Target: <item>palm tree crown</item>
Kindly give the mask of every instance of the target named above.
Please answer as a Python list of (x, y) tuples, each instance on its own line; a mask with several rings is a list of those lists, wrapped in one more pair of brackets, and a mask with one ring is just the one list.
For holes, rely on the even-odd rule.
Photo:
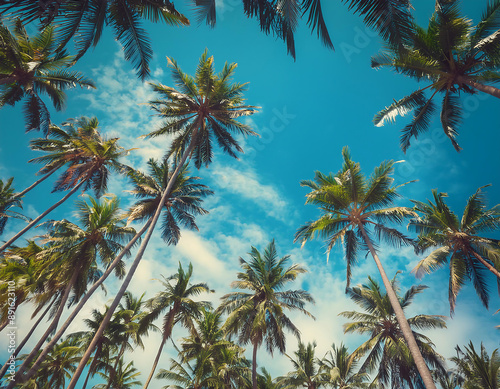
[(482, 343), (478, 354), (473, 345), (470, 341), (463, 351), (458, 345), (456, 348), (457, 356), (450, 359), (456, 364), (459, 373), (463, 376), (464, 382), (463, 388), (497, 389), (500, 384), (500, 353), (496, 348), (490, 356)]
[(5, 228), (7, 222), (9, 218), (15, 218), (19, 219), (28, 220), (25, 216), (18, 212), (10, 210), (10, 208), (15, 207), (22, 208), (22, 201), (20, 197), (15, 194), (12, 184), (14, 178), (10, 177), (4, 184), (4, 181), (0, 179), (0, 235), (2, 234)]
[(500, 229), (500, 205), (487, 209), (484, 193), (481, 186), (468, 200), (461, 219), (448, 207), (444, 200), (448, 195), (432, 190), (433, 200), (426, 203), (412, 200), (415, 205), (414, 210), (420, 215), (410, 220), (409, 227), (419, 233), (417, 244), (417, 253), (423, 252), (428, 249), (435, 248), (430, 254), (419, 262), (413, 271), (419, 278), (445, 265), (449, 261), (450, 272), (449, 287), (450, 312), (454, 312), (456, 298), (461, 288), (469, 278), (472, 282), (483, 304), (487, 307), (489, 299), (485, 269), (495, 274), (500, 287), (500, 255), (499, 240), (477, 235)]
[(56, 110), (61, 110), (64, 106), (66, 99), (64, 91), (77, 85), (89, 88), (94, 88), (94, 83), (78, 72), (65, 70), (73, 64), (74, 57), (69, 55), (64, 51), (57, 51), (56, 47), (54, 26), (49, 26), (34, 37), (30, 38), (18, 19), (12, 32), (0, 23), (0, 108), (6, 104), (13, 105), (25, 97), (24, 111), (27, 122), (26, 127), (27, 131), (34, 130), (42, 130), (45, 135), (49, 132), (50, 116), (49, 111), (40, 97), (41, 93), (46, 94), (50, 97)]
[[(500, 75), (497, 70), (500, 63), (499, 50), (500, 46), (499, 21), (500, 1), (496, 0), (489, 3), (480, 23), (473, 28), (471, 21), (459, 15), (458, 0), (437, 0), (435, 13), (430, 20), (427, 30), (414, 24), (410, 38), (403, 47), (389, 46), (389, 51), (383, 52), (372, 58), (372, 67), (377, 68), (383, 66), (391, 67), (395, 72), (411, 77), (419, 81), (425, 79), (430, 80), (430, 84), (395, 102), (378, 113), (374, 118), (375, 125), (382, 126), (385, 120), (392, 121), (398, 115), (403, 115), (414, 110), (412, 121), (402, 130), (401, 145), (404, 152), (409, 147), (411, 138), (416, 138), (429, 128), (431, 118), (437, 109), (434, 98), (440, 92), (443, 96), (440, 119), (444, 131), (457, 151), (461, 150), (455, 138), (458, 134), (458, 127), (461, 121), (461, 109), (459, 101), (460, 94), (473, 94), (480, 91), (500, 98), (500, 89), (485, 84), (499, 81)], [(431, 95), (428, 99), (425, 94), (426, 89), (431, 89)]]

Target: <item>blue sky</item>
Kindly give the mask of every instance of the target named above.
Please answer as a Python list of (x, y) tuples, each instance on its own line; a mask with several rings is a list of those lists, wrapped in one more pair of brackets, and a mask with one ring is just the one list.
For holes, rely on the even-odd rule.
[[(256, 20), (244, 18), (240, 3), (234, 0), (218, 2), (218, 21), (215, 29), (193, 25), (186, 28), (173, 28), (162, 25), (147, 25), (155, 54), (151, 65), (152, 81), (172, 85), (165, 56), (174, 57), (185, 72), (193, 74), (201, 54), (207, 48), (214, 57), (216, 69), (221, 69), (225, 61), (239, 63), (234, 80), (250, 83), (246, 95), (248, 103), (262, 107), (249, 121), (262, 138), (241, 139), (245, 153), (238, 162), (218, 153), (213, 164), (197, 173), (216, 193), (205, 202), (210, 214), (198, 219), (200, 232), (185, 231), (178, 247), (168, 247), (156, 235), (132, 283), (132, 292), (152, 297), (158, 289), (157, 282), (150, 279), (175, 273), (178, 261), (193, 263), (195, 279), (208, 282), (217, 292), (209, 298), (216, 304), (220, 296), (230, 291), (229, 284), (237, 276), (239, 255), (245, 257), (252, 244), (261, 250), (274, 237), (281, 255), (291, 254), (293, 261), (303, 263), (311, 271), (294, 286), (307, 288), (316, 300), (316, 305), (309, 307), (318, 320), (294, 316), (305, 341), (318, 341), (318, 356), (322, 356), (333, 342), (348, 344), (352, 350), (363, 341), (362, 337), (343, 335), (342, 326), (345, 320), (337, 316), (340, 311), (357, 309), (345, 296), (345, 262), (341, 250), (334, 250), (327, 264), (322, 242), (308, 242), (303, 249), (293, 242), (294, 233), (300, 225), (319, 216), (314, 206), (304, 206), (306, 190), (298, 185), (301, 180), (313, 178), (315, 170), (336, 172), (341, 166), (341, 148), (348, 144), (354, 161), (359, 161), (366, 175), (385, 159), (406, 160), (396, 166), (396, 184), (418, 179), (402, 189), (404, 205), (411, 205), (409, 199), (426, 200), (434, 187), (449, 194), (448, 203), (460, 215), (467, 199), (480, 185), (493, 184), (487, 190), (490, 206), (497, 204), (500, 198), (499, 165), (499, 101), (489, 96), (463, 96), (464, 119), (458, 140), (464, 150), (458, 154), (443, 136), (439, 121), (432, 122), (430, 131), (413, 143), (405, 156), (399, 148), (399, 131), (410, 119), (398, 118), (395, 123), (375, 128), (372, 122), (374, 113), (418, 88), (417, 83), (384, 69), (376, 71), (370, 68), (370, 57), (382, 47), (375, 34), (338, 2), (324, 2), (324, 13), (336, 51), (328, 51), (310, 31), (303, 20), (296, 35), (297, 60), (293, 61), (282, 42), (259, 32)], [(141, 140), (137, 137), (154, 129), (159, 123), (144, 103), (155, 97), (150, 87), (135, 78), (135, 72), (123, 57), (118, 45), (107, 31), (97, 48), (85, 56), (75, 67), (97, 82), (97, 91), (71, 90), (66, 111), (52, 114), (53, 123), (59, 124), (69, 117), (98, 116), (103, 132), (120, 138), (125, 148), (140, 147), (125, 161), (136, 167), (144, 167), (148, 157), (161, 157), (168, 146), (168, 139)], [(493, 329), (500, 321), (493, 313), (500, 307), (500, 301), (492, 282), (490, 310), (484, 309), (469, 285), (458, 297), (455, 317), (448, 320), (448, 329), (429, 333), (439, 352), (447, 357), (452, 356), (454, 345), (483, 341), (491, 351), (499, 345), (500, 331)], [(5, 107), (0, 112), (0, 178), (15, 177), (15, 186), (20, 190), (33, 181), (37, 167), (26, 163), (36, 155), (26, 147), (36, 133), (25, 134), (20, 107)], [(410, 249), (398, 250), (382, 246), (381, 257), (391, 278), (397, 270), (403, 271), (399, 278), (404, 288), (420, 282), (430, 287), (415, 300), (408, 312), (449, 315), (447, 270), (439, 271), (418, 281), (410, 272), (418, 260)], [(38, 191), (25, 197), (24, 207), (28, 216), (35, 216), (62, 195), (50, 193), (51, 183), (43, 184)], [(136, 351), (131, 357), (146, 378), (159, 338), (152, 336), (146, 342), (149, 352)], [(258, 361), (275, 375), (286, 373), (291, 366), (285, 357), (276, 355), (273, 360), (262, 348)], [(360, 258), (352, 280), (353, 284), (364, 283), (368, 274), (379, 280), (373, 260)], [(476, 21), (486, 5), (486, 1), (462, 1), (462, 12)], [(435, 2), (426, 0), (414, 5), (418, 21), (425, 25)], [(134, 200), (122, 191), (128, 184), (122, 179), (113, 179), (108, 190), (122, 197), (122, 207)], [(101, 307), (112, 295), (119, 283), (111, 280), (108, 284), (108, 296), (98, 295), (88, 308)], [(19, 311), (20, 336), (28, 330), (29, 309)], [(51, 218), (72, 218), (71, 202), (53, 214)], [(11, 222), (3, 239), (14, 233), (21, 224)], [(159, 367), (167, 368), (170, 352), (166, 350)], [(295, 351), (296, 341), (290, 337), (287, 352)], [(192, 10), (183, 3), (179, 8), (190, 17)], [(159, 388), (167, 383), (153, 380), (152, 388)], [(179, 339), (184, 333), (174, 329), (174, 338)], [(2, 353), (6, 340), (2, 337), (0, 343)], [(73, 330), (83, 327), (80, 322), (73, 325)]]

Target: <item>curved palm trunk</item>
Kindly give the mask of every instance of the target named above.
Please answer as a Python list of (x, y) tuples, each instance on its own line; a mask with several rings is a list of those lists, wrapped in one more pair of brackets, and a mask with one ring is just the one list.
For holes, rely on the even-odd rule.
[(28, 367), (40, 348), (57, 326), (69, 296), (72, 287), (76, 281), (79, 274), (78, 268), (77, 270), (76, 268), (65, 290), (59, 306), (57, 311), (50, 325), (46, 331), (40, 339), (19, 369), (15, 377), (7, 387), (7, 389), (13, 389), (22, 379), (22, 372)]
[(374, 260), (381, 275), (389, 299), (396, 316), (399, 326), (413, 358), (417, 368), (427, 389), (436, 389), (430, 372), (423, 358), (412, 331), (405, 316), (398, 299), (387, 276), (380, 260), (362, 224), (358, 224), (359, 228)]
[(256, 342), (253, 346), (252, 363), (252, 388), (254, 389), (258, 389), (257, 382), (257, 352), (258, 346)]
[(191, 143), (184, 153), (180, 161), (168, 183), (160, 201), (157, 209), (152, 219), (151, 224), (141, 245), (137, 253), (133, 263), (123, 283), (102, 322), (95, 336), (82, 358), (67, 389), (74, 389), (83, 370), (92, 352), (95, 347), (100, 336), (101, 337), (122, 297), (126, 291), (129, 284), (139, 264), (146, 249), (159, 217), (163, 207), (163, 205), (168, 197), (179, 174), (183, 166), (190, 156), (194, 148), (197, 135), (197, 131), (194, 132)]
[[(31, 328), (29, 332), (28, 333), (17, 347), (13, 354), (14, 357), (16, 357), (22, 349), (33, 333), (45, 316), (50, 310), (55, 301), (55, 299), (51, 301), (51, 302), (42, 314)], [(4, 364), (0, 370), (0, 379), (4, 376), (9, 366), (10, 365)]]
[(486, 93), (495, 97), (500, 98), (500, 89), (497, 88), (492, 86), (483, 84), (476, 82), (471, 79), (467, 77), (462, 76), (458, 76), (460, 77), (457, 77), (457, 81), (468, 85), (482, 92)]
[[(131, 240), (118, 255), (103, 274), (92, 286), (82, 298), (72, 312), (65, 322), (44, 349), (26, 375), (22, 377), (24, 380), (28, 380), (36, 374), (41, 364), (47, 355), (61, 337), (88, 300), (112, 272), (123, 257), (131, 248), (147, 229), (151, 222), (151, 218)], [(22, 372), (22, 365), (18, 372)]]
[(156, 369), (158, 363), (161, 356), (162, 351), (167, 339), (164, 335), (162, 341), (152, 366), (152, 368), (148, 377), (143, 387), (143, 389), (147, 389)]
[(89, 368), (89, 370), (83, 385), (82, 389), (86, 389), (86, 387), (90, 378), (91, 375), (94, 375), (93, 370), (95, 370), (97, 363), (98, 360), (102, 351), (102, 345), (100, 344), (97, 348), (97, 349), (91, 364)]
[(47, 173), (41, 178), (33, 183), (33, 184), (26, 188), (21, 192), (14, 195), (15, 198), (24, 196), (26, 193), (30, 191), (38, 185), (49, 177), (61, 167), (63, 165), (58, 165), (51, 170)]
[(477, 251), (472, 250), (472, 252), (475, 258), (479, 261), (491, 272), (500, 280), (500, 272), (493, 266), (489, 263), (476, 252)]
[(32, 221), (25, 227), (5, 243), (0, 249), (0, 253), (2, 252), (26, 232), (29, 230), (44, 217), (48, 214), (53, 210), (66, 201), (72, 195), (83, 185), (85, 181), (82, 181), (77, 185), (65, 196)]

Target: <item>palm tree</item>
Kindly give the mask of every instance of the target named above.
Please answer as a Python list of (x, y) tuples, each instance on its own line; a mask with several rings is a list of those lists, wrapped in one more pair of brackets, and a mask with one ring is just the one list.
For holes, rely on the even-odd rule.
[[(33, 375), (47, 353), (57, 340), (53, 339), (38, 358), (24, 378), (22, 375), (48, 337), (56, 328), (70, 294), (73, 290), (73, 296), (69, 303), (76, 303), (84, 295), (89, 281), (94, 282), (101, 274), (96, 268), (96, 263), (99, 259), (106, 267), (123, 247), (122, 242), (126, 241), (135, 235), (135, 229), (125, 226), (120, 213), (119, 202), (116, 196), (99, 202), (92, 198), (88, 199), (90, 203), (83, 201), (77, 202), (77, 214), (81, 227), (66, 220), (50, 222), (49, 226), (50, 230), (46, 237), (46, 241), (50, 243), (45, 252), (53, 255), (54, 259), (48, 265), (53, 268), (57, 269), (57, 278), (65, 283), (64, 292), (60, 299), (58, 308), (50, 325), (27, 359), (19, 369), (17, 375), (17, 380), (27, 380)], [(122, 261), (114, 270), (117, 276), (123, 277), (124, 271), (124, 265)]]
[(24, 228), (11, 238), (0, 248), (0, 253), (4, 250), (35, 225), (44, 217), (64, 202), (80, 188), (84, 191), (93, 189), (95, 196), (99, 197), (106, 192), (110, 169), (121, 173), (126, 167), (117, 160), (121, 157), (127, 155), (130, 150), (125, 150), (117, 144), (118, 138), (105, 139), (98, 130), (99, 123), (97, 118), (90, 118), (82, 117), (64, 123), (65, 137), (60, 130), (57, 135), (64, 137), (65, 146), (62, 151), (56, 148), (53, 153), (46, 156), (37, 158), (32, 161), (43, 161), (48, 162), (50, 167), (67, 160), (70, 166), (60, 175), (54, 186), (53, 192), (69, 190), (68, 194), (34, 219)]
[(463, 375), (465, 381), (463, 388), (499, 389), (500, 381), (500, 355), (497, 348), (492, 352), (491, 357), (488, 354), (486, 349), (482, 343), (481, 345), (481, 349), (478, 355), (471, 341), (464, 349), (464, 352), (460, 347), (456, 346), (457, 356), (450, 359), (456, 364), (459, 373)]
[(43, 93), (49, 96), (56, 110), (60, 111), (64, 106), (67, 99), (64, 90), (77, 86), (91, 88), (95, 88), (92, 81), (84, 77), (81, 73), (67, 70), (72, 64), (74, 57), (69, 55), (63, 50), (56, 50), (55, 32), (53, 26), (49, 26), (34, 37), (30, 38), (20, 21), (17, 19), (12, 33), (5, 25), (0, 24), (0, 94), (0, 108), (6, 104), (13, 105), (25, 97), (24, 113), (26, 117), (26, 131), (42, 130), (45, 136), (49, 132), (50, 114), (39, 94)]
[(195, 301), (191, 299), (203, 293), (213, 292), (206, 283), (190, 284), (191, 277), (194, 269), (190, 263), (186, 273), (179, 262), (179, 267), (177, 273), (167, 278), (163, 276), (163, 281), (160, 281), (165, 289), (160, 292), (153, 298), (146, 303), (150, 310), (147, 316), (148, 319), (152, 321), (158, 318), (168, 307), (168, 311), (163, 318), (162, 335), (162, 339), (150, 373), (143, 388), (146, 389), (149, 385), (158, 364), (164, 345), (172, 333), (173, 328), (177, 323), (181, 323), (184, 327), (191, 331), (194, 331), (194, 326), (193, 319), (199, 317), (203, 309), (208, 309), (211, 305), (208, 301)]
[(10, 177), (4, 184), (4, 181), (0, 179), (0, 235), (3, 233), (7, 222), (10, 218), (15, 218), (25, 220), (30, 220), (20, 213), (10, 210), (10, 208), (15, 207), (22, 208), (22, 202), (20, 196), (14, 194), (14, 189), (12, 183), (14, 178)]
[(212, 371), (209, 364), (205, 363), (206, 353), (205, 351), (196, 357), (194, 367), (186, 361), (179, 362), (173, 359), (170, 359), (170, 370), (161, 369), (155, 378), (160, 379), (165, 379), (179, 385), (169, 385), (162, 388), (165, 389), (201, 389), (213, 387), (216, 382), (212, 374)]
[[(169, 63), (173, 70), (173, 76), (179, 90), (159, 84), (153, 88), (167, 99), (151, 102), (151, 107), (168, 120), (159, 130), (151, 132), (148, 136), (157, 136), (165, 134), (176, 135), (169, 152), (176, 157), (176, 167), (162, 193), (162, 197), (154, 214), (145, 236), (127, 275), (110, 307), (109, 311), (101, 326), (101, 335), (109, 321), (121, 298), (125, 292), (142, 258), (166, 200), (172, 191), (175, 181), (187, 162), (194, 155), (195, 165), (199, 168), (203, 162), (206, 166), (212, 161), (212, 140), (215, 139), (225, 152), (232, 156), (236, 156), (235, 151), (243, 151), (237, 142), (231, 135), (231, 131), (244, 135), (255, 135), (248, 125), (237, 122), (238, 117), (251, 115), (256, 111), (256, 107), (243, 105), (243, 93), (247, 84), (232, 84), (231, 79), (237, 64), (226, 65), (219, 74), (215, 74), (213, 67), (213, 58), (205, 51), (201, 58), (194, 78), (183, 73), (174, 60), (169, 59)], [(97, 341), (97, 336), (85, 354), (68, 388), (74, 388)]]
[[(404, 339), (392, 305), (387, 294), (382, 292), (377, 282), (368, 276), (368, 284), (347, 289), (349, 297), (366, 312), (346, 311), (339, 314), (354, 321), (344, 325), (344, 333), (353, 333), (370, 334), (370, 339), (363, 343), (354, 353), (362, 357), (368, 353), (360, 370), (362, 372), (370, 372), (376, 370), (377, 374), (374, 381), (383, 387), (388, 384), (391, 388), (408, 386), (412, 388), (421, 384), (422, 377), (416, 368), (414, 360)], [(433, 345), (429, 338), (415, 331), (421, 329), (447, 328), (443, 316), (420, 314), (407, 320), (413, 331), (413, 335), (421, 353), (427, 364), (437, 369), (444, 371), (442, 357), (433, 349)], [(398, 297), (400, 305), (404, 310), (410, 305), (415, 296), (427, 288), (423, 285), (417, 285), (407, 290), (403, 297)], [(396, 275), (391, 282), (392, 289), (398, 294), (399, 288), (396, 282)]]
[(435, 377), (436, 381), (440, 385), (442, 389), (455, 389), (458, 387), (460, 388), (464, 381), (463, 377), (459, 374), (453, 371), (447, 371), (443, 372), (438, 370), (432, 372), (434, 377)]
[[(142, 385), (141, 381), (135, 379), (142, 373), (133, 366), (133, 362), (130, 362), (126, 365), (124, 365), (123, 359), (120, 359), (116, 368), (113, 380), (110, 382), (111, 386), (104, 384), (99, 384), (94, 386), (93, 389), (103, 389), (108, 388), (108, 386), (112, 389), (130, 389), (135, 386), (139, 386)], [(101, 372), (97, 372), (102, 378), (106, 379), (110, 378), (107, 375)]]
[(362, 174), (359, 164), (352, 161), (348, 148), (344, 147), (342, 151), (344, 162), (342, 169), (336, 174), (325, 175), (320, 172), (316, 172), (315, 181), (302, 181), (301, 185), (313, 189), (307, 196), (306, 204), (311, 203), (317, 205), (321, 210), (323, 214), (318, 220), (308, 222), (297, 231), (295, 241), (300, 240), (303, 244), (317, 235), (327, 239), (327, 255), (336, 243), (342, 242), (345, 247), (345, 255), (347, 263), (347, 287), (349, 287), (351, 275), (351, 265), (356, 264), (358, 252), (362, 248), (367, 247), (376, 263), (402, 332), (425, 384), (428, 389), (435, 389), (431, 374), (423, 359), (410, 327), (376, 251), (369, 231), (365, 228), (371, 225), (378, 237), (396, 246), (412, 244), (412, 240), (406, 237), (396, 229), (387, 227), (383, 223), (402, 223), (405, 218), (416, 214), (407, 207), (393, 206), (395, 200), (400, 196), (397, 191), (398, 187), (392, 186), (393, 180), (390, 176), (394, 169), (395, 161), (386, 161), (376, 168), (369, 180)]
[(449, 293), (450, 311), (453, 315), (457, 295), (467, 279), (471, 279), (482, 304), (487, 308), (489, 299), (486, 278), (483, 270), (487, 269), (496, 276), (500, 287), (500, 250), (498, 240), (477, 235), (489, 232), (500, 228), (500, 205), (487, 210), (485, 196), (481, 186), (468, 200), (461, 219), (449, 209), (444, 200), (448, 195), (432, 190), (434, 202), (430, 200), (426, 203), (412, 200), (415, 205), (414, 210), (420, 215), (410, 221), (409, 227), (419, 233), (416, 249), (418, 254), (430, 248), (434, 249), (428, 256), (421, 260), (412, 271), (420, 278), (447, 264), (449, 258), (450, 275), (449, 284)]
[(96, 46), (100, 39), (105, 26), (109, 25), (113, 28), (116, 40), (120, 42), (123, 48), (126, 60), (130, 60), (137, 71), (137, 75), (143, 79), (149, 76), (149, 63), (153, 54), (148, 35), (141, 25), (141, 18), (154, 22), (162, 21), (171, 26), (184, 26), (189, 25), (189, 20), (177, 11), (172, 2), (165, 0), (148, 1), (144, 0), (137, 1), (129, 0), (124, 1), (114, 0), (110, 1), (94, 0), (82, 2), (78, 0), (53, 0), (41, 2), (33, 2), (29, 0), (20, 0), (11, 5), (3, 6), (5, 13), (14, 9), (24, 22), (31, 22), (39, 18), (42, 26), (55, 25), (58, 37), (57, 44), (60, 51), (73, 37), (77, 54), (75, 60), (81, 58), (91, 46)]
[[(435, 12), (430, 20), (427, 30), (415, 24), (409, 39), (403, 49), (389, 46), (389, 50), (372, 57), (372, 67), (377, 68), (384, 66), (390, 67), (396, 72), (418, 80), (425, 79), (430, 80), (430, 84), (393, 103), (374, 116), (374, 123), (378, 126), (383, 125), (385, 120), (392, 121), (398, 115), (404, 115), (410, 111), (414, 110), (412, 121), (402, 130), (401, 145), (404, 152), (409, 147), (411, 138), (416, 138), (429, 128), (430, 120), (437, 109), (433, 99), (440, 92), (443, 96), (440, 118), (443, 129), (457, 151), (461, 150), (456, 140), (461, 119), (460, 94), (473, 94), (479, 91), (500, 98), (500, 89), (487, 84), (498, 81), (500, 75), (497, 71), (500, 60), (497, 54), (500, 43), (497, 21), (500, 9), (500, 1), (494, 1), (488, 5), (480, 23), (473, 28), (471, 20), (461, 16), (458, 7), (458, 0), (437, 0)], [(431, 95), (428, 99), (425, 94), (426, 89), (431, 89)]]
[(302, 388), (313, 389), (317, 389), (327, 384), (328, 380), (324, 373), (320, 371), (320, 367), (319, 362), (315, 355), (316, 342), (310, 343), (306, 345), (299, 341), (298, 350), (294, 352), (296, 358), (294, 360), (292, 357), (288, 356), (293, 366), (293, 370), (284, 377), (281, 377), (278, 381), (279, 386), (285, 389)]
[(332, 343), (332, 350), (329, 350), (325, 357), (320, 361), (321, 365), (321, 372), (327, 375), (329, 384), (333, 386), (336, 389), (357, 389), (368, 388), (368, 374), (363, 372), (355, 371), (359, 363), (360, 357), (356, 352), (349, 354), (348, 349), (342, 342), (338, 348)]
[(286, 350), (284, 329), (291, 331), (296, 337), (300, 338), (300, 332), (283, 310), (297, 310), (309, 316), (313, 317), (304, 307), (306, 302), (315, 302), (309, 293), (303, 290), (282, 290), (287, 283), (295, 280), (299, 274), (305, 273), (306, 269), (297, 264), (287, 267), (290, 257), (289, 255), (278, 258), (274, 240), (267, 245), (262, 255), (253, 245), (250, 254), (250, 261), (246, 261), (242, 258), (238, 259), (243, 270), (237, 274), (238, 281), (232, 282), (231, 287), (250, 291), (249, 293), (241, 292), (232, 292), (223, 296), (220, 311), (230, 313), (223, 327), (229, 336), (238, 335), (238, 342), (243, 345), (250, 343), (253, 347), (252, 366), (252, 383), (253, 389), (257, 389), (257, 350), (265, 340), (267, 350), (272, 354), (276, 347), (282, 354)]

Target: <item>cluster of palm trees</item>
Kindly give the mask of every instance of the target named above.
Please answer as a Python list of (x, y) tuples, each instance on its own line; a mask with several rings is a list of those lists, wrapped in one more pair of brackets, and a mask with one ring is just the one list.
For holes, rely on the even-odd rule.
[[(433, 249), (414, 269), (417, 278), (448, 265), (450, 313), (454, 313), (458, 291), (470, 279), (484, 307), (489, 303), (488, 283), (494, 276), (500, 286), (500, 242), (488, 236), (500, 227), (500, 207), (487, 208), (482, 186), (468, 200), (461, 219), (445, 203), (446, 194), (432, 191), (433, 200), (413, 201), (414, 207), (399, 206), (398, 187), (393, 185), (394, 161), (384, 161), (367, 179), (345, 146), (342, 167), (337, 174), (316, 172), (314, 179), (300, 183), (311, 189), (305, 202), (319, 207), (321, 216), (299, 228), (294, 239), (304, 244), (317, 236), (326, 240), (327, 254), (337, 243), (344, 246), (347, 265), (346, 293), (366, 311), (340, 313), (354, 322), (345, 325), (345, 332), (369, 333), (371, 338), (350, 354), (345, 346), (335, 347), (321, 360), (314, 357), (314, 344), (301, 344), (291, 361), (295, 371), (274, 380), (265, 369), (258, 375), (257, 351), (264, 343), (269, 353), (286, 353), (286, 330), (300, 339), (300, 331), (285, 312), (294, 310), (312, 317), (305, 305), (314, 301), (306, 290), (285, 290), (285, 286), (307, 270), (298, 264), (288, 265), (289, 256), (279, 258), (274, 240), (261, 252), (253, 246), (247, 260), (240, 258), (241, 271), (231, 286), (239, 291), (225, 294), (219, 307), (192, 298), (211, 289), (204, 283), (191, 285), (192, 265), (162, 280), (164, 290), (146, 302), (127, 291), (160, 218), (161, 236), (167, 245), (178, 244), (182, 228), (198, 230), (196, 217), (208, 213), (201, 204), (213, 192), (188, 171), (191, 161), (196, 169), (212, 164), (215, 141), (225, 153), (236, 158), (242, 151), (237, 137), (257, 135), (249, 126), (237, 120), (259, 110), (244, 101), (245, 83), (232, 82), (236, 64), (226, 64), (218, 74), (214, 69), (214, 58), (203, 52), (194, 77), (184, 73), (174, 59), (168, 58), (175, 86), (150, 84), (159, 97), (147, 104), (163, 121), (160, 127), (143, 136), (172, 138), (164, 159), (148, 161), (149, 172), (142, 172), (119, 161), (130, 152), (101, 133), (97, 118), (74, 118), (58, 126), (52, 123), (42, 95), (48, 95), (57, 111), (65, 107), (65, 90), (77, 86), (94, 88), (94, 83), (78, 72), (68, 70), (99, 40), (105, 26), (110, 24), (141, 79), (147, 79), (152, 50), (140, 18), (181, 26), (190, 23), (169, 1), (57, 1), (5, 1), (0, 7), (1, 16), (14, 15), (13, 28), (0, 23), (0, 108), (23, 100), (27, 131), (40, 130), (46, 137), (32, 140), (30, 147), (43, 155), (28, 162), (42, 163), (39, 180), (17, 194), (11, 178), (0, 182), (0, 235), (11, 217), (28, 223), (0, 247), (0, 291), (6, 291), (10, 281), (16, 284), (14, 305), (3, 292), (0, 298), (0, 329), (6, 329), (12, 311), (31, 303), (36, 323), (12, 354), (19, 360), (14, 379), (6, 382), (8, 389), (18, 386), (74, 389), (86, 368), (85, 387), (93, 376), (101, 375), (106, 382), (95, 387), (112, 389), (139, 385), (138, 370), (124, 359), (125, 353), (142, 344), (149, 331), (161, 330), (162, 338), (145, 387), (150, 384), (175, 325), (180, 323), (189, 334), (175, 347), (179, 358), (171, 360), (170, 369), (160, 369), (156, 376), (182, 388), (254, 388), (333, 387), (337, 388), (388, 387), (433, 388), (450, 386), (497, 388), (500, 363), (497, 350), (490, 357), (483, 347), (478, 354), (472, 345), (457, 349), (456, 372), (448, 374), (430, 339), (416, 330), (445, 327), (444, 319), (430, 314), (407, 318), (404, 310), (424, 287), (412, 287), (400, 298), (396, 278), (389, 280), (379, 257), (379, 241), (399, 247), (412, 246), (418, 254)], [(426, 31), (413, 21), (409, 0), (390, 5), (382, 1), (344, 1), (386, 40), (388, 51), (373, 58), (372, 66), (391, 66), (394, 70), (414, 78), (431, 80), (431, 84), (392, 104), (374, 117), (377, 125), (414, 110), (413, 120), (403, 131), (401, 146), (406, 151), (412, 138), (426, 130), (435, 108), (433, 98), (439, 91), (444, 95), (440, 117), (443, 129), (457, 150), (461, 149), (455, 139), (460, 118), (459, 93), (483, 92), (500, 98), (499, 90), (487, 84), (498, 80), (500, 0), (491, 2), (477, 27), (459, 14), (458, 1), (436, 0), (436, 9)], [(319, 0), (280, 2), (244, 1), (244, 13), (259, 20), (261, 29), (284, 40), (291, 55), (295, 57), (294, 34), (301, 14), (308, 13), (308, 23), (327, 47), (332, 47)], [(89, 330), (66, 335), (66, 331), (94, 293), (111, 274), (123, 281), (111, 304), (84, 321)], [(58, 172), (52, 191), (67, 194), (32, 221), (16, 210), (31, 189)], [(351, 270), (363, 252), (372, 254), (387, 293), (370, 277), (368, 284), (350, 288)], [(116, 196), (105, 195), (112, 172), (130, 180), (137, 202), (124, 212)], [(42, 219), (76, 193), (91, 191), (95, 195), (76, 202), (75, 221)], [(215, 1), (196, 2), (199, 18), (215, 25)], [(44, 319), (49, 322), (43, 334), (27, 355), (20, 353)], [(46, 232), (19, 245), (19, 239), (40, 223)], [(40, 21), (40, 33), (29, 38), (23, 23)], [(396, 228), (405, 222), (419, 237), (412, 239)], [(76, 55), (68, 55), (66, 45), (75, 37)], [(243, 355), (246, 344), (252, 347), (250, 363)], [(128, 270), (122, 259), (135, 253)], [(163, 325), (159, 330), (153, 322), (163, 315)], [(423, 92), (430, 87), (432, 94), (427, 100)], [(5, 363), (0, 371), (4, 376), (8, 367)], [(130, 224), (143, 222), (136, 230)], [(66, 310), (66, 322), (59, 323)]]

